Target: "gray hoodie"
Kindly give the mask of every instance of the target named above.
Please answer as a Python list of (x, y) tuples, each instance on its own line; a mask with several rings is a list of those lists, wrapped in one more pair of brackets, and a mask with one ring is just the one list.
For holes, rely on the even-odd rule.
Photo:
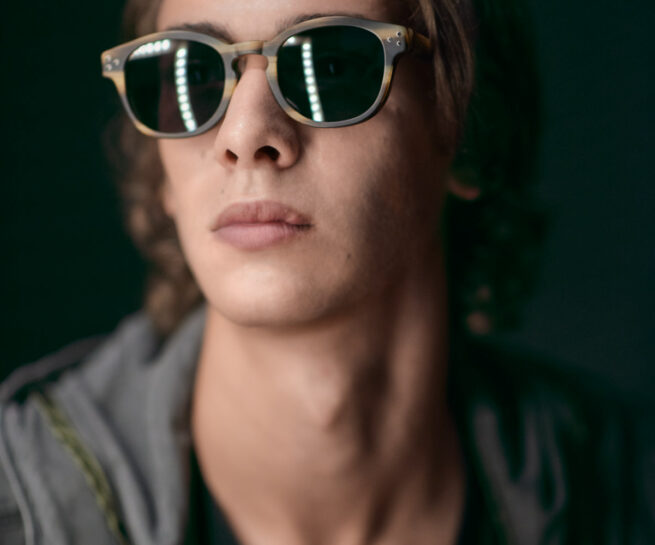
[[(127, 319), (111, 337), (79, 362), (75, 355), (88, 347), (75, 347), (24, 369), (4, 383), (0, 392), (0, 519), (3, 545), (28, 544), (70, 545), (74, 544), (115, 545), (116, 541), (83, 473), (53, 432), (31, 392), (38, 385), (63, 409), (89, 451), (94, 455), (109, 479), (123, 523), (132, 543), (140, 545), (170, 545), (182, 543), (187, 519), (190, 439), (188, 421), (190, 394), (204, 320), (202, 309), (188, 318), (180, 329), (162, 346), (148, 319), (142, 314)], [(14, 523), (21, 520), (22, 532)]]

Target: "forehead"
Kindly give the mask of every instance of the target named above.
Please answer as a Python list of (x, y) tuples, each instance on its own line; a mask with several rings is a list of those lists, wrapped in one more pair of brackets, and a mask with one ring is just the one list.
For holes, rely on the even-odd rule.
[(400, 0), (214, 0), (163, 0), (157, 17), (157, 31), (187, 23), (209, 22), (221, 26), (234, 41), (266, 40), (271, 38), (288, 26), (289, 22), (300, 17), (328, 15), (351, 15), (376, 20), (394, 22), (394, 10), (390, 9), (390, 4), (405, 4)]

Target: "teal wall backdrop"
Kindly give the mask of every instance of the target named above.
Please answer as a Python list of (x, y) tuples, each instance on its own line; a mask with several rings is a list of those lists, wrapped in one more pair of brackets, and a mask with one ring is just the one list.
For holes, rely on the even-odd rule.
[[(538, 193), (550, 216), (550, 229), (538, 293), (526, 308), (525, 323), (519, 331), (499, 339), (580, 370), (581, 381), (590, 375), (613, 385), (620, 393), (648, 400), (655, 386), (655, 221), (655, 181), (653, 159), (654, 97), (652, 24), (655, 19), (655, 3), (650, 0), (571, 2), (560, 0), (529, 0), (534, 14), (540, 68), (544, 85), (545, 126)], [(0, 175), (1, 324), (3, 352), (0, 375), (78, 338), (112, 330), (122, 317), (140, 307), (145, 267), (123, 231), (120, 209), (102, 150), (101, 129), (118, 107), (111, 84), (100, 77), (99, 51), (117, 43), (121, 2), (87, 2), (63, 0), (56, 2), (35, 1), (4, 6), (0, 26), (2, 128)]]

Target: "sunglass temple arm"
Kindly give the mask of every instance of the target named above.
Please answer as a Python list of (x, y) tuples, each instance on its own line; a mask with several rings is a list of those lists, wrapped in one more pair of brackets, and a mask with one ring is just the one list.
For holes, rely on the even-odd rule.
[(412, 29), (408, 27), (408, 49), (419, 56), (428, 57), (432, 55), (432, 40), (420, 33), (416, 32)]

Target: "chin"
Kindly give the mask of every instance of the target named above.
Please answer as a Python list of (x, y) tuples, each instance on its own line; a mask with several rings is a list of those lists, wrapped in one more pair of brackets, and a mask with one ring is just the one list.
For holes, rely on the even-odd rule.
[(207, 300), (212, 310), (224, 319), (240, 327), (257, 328), (290, 328), (305, 325), (322, 319), (329, 312), (326, 308), (296, 294), (288, 294), (284, 296), (250, 292), (245, 294), (234, 293), (226, 294), (222, 297), (218, 296)]
[[(394, 272), (389, 266), (388, 252), (378, 252), (388, 259), (373, 259), (377, 254), (350, 248), (344, 251), (313, 251), (304, 247), (302, 252), (293, 252), (268, 255), (250, 255), (236, 259), (230, 255), (216, 255), (211, 258), (189, 260), (199, 285), (211, 309), (217, 316), (244, 327), (297, 327), (331, 319), (351, 309), (360, 302), (373, 294), (381, 291)], [(199, 251), (190, 257), (200, 257)]]
[(245, 274), (240, 274), (228, 279), (213, 279), (212, 285), (205, 285), (201, 287), (212, 310), (228, 321), (243, 327), (293, 327), (307, 324), (321, 319), (334, 312), (344, 298), (340, 293), (339, 285), (325, 286), (309, 279), (300, 278), (296, 275), (280, 275), (270, 274), (263, 278), (254, 279)]

